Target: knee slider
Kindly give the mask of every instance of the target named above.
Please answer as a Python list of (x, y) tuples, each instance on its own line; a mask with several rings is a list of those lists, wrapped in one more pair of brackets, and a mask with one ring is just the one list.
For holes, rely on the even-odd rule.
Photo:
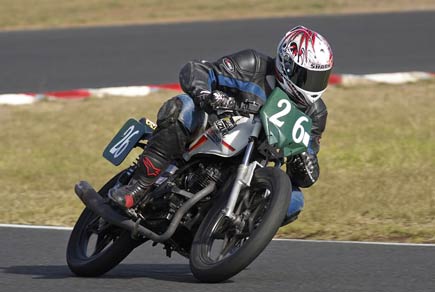
[(182, 102), (176, 97), (174, 97), (164, 103), (160, 109), (157, 115), (157, 123), (158, 127), (163, 128), (169, 127), (171, 125), (176, 123), (178, 119), (180, 113), (182, 109)]

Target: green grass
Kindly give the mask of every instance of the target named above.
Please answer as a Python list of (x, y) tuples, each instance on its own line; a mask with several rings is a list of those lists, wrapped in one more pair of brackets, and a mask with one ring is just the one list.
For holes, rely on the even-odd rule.
[(18, 107), (0, 106), (0, 176), (0, 202), (0, 222), (39, 223), (59, 225), (72, 225), (83, 205), (74, 197), (73, 185), (81, 179), (86, 179), (96, 186), (100, 186), (118, 170), (102, 158), (102, 151), (111, 138), (128, 117), (140, 117), (145, 115), (154, 119), (156, 111), (169, 93), (142, 98), (111, 98), (107, 100), (95, 99), (80, 101), (46, 101), (33, 105)]
[[(299, 220), (280, 230), (280, 235), (294, 238), (420, 242), (435, 242), (435, 188), (433, 184), (435, 169), (435, 81), (393, 86), (375, 85), (352, 88), (331, 87), (324, 97), (329, 111), (327, 129), (324, 135), (320, 154), (321, 178), (312, 188), (305, 189), (306, 205)], [(155, 113), (162, 102), (171, 96), (174, 92), (163, 92), (140, 98), (124, 98), (118, 97), (69, 102), (61, 101), (46, 101), (33, 105), (18, 107), (0, 106), (0, 223), (22, 223), (72, 225), (83, 207), (72, 191), (74, 184), (81, 179), (89, 180), (94, 186), (100, 186), (122, 167), (113, 167), (101, 157), (102, 150), (127, 118), (145, 116), (155, 119)]]
[(66, 1), (46, 0), (0, 0), (0, 29), (45, 28), (78, 26), (124, 24), (209, 20), (236, 19), (264, 17), (274, 17), (313, 14), (336, 13), (373, 12), (435, 9), (435, 2), (431, 0), (397, 0), (393, 1), (383, 0), (331, 0), (327, 1), (317, 0), (294, 1), (290, 0), (245, 0), (241, 1), (231, 0), (222, 0), (218, 1), (210, 0), (197, 1), (191, 0), (178, 1), (166, 0), (83, 0)]

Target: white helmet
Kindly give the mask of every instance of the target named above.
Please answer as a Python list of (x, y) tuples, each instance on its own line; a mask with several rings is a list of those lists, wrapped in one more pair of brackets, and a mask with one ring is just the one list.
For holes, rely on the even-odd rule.
[(333, 54), (330, 46), (324, 37), (314, 31), (302, 26), (297, 26), (288, 32), (280, 42), (277, 48), (276, 67), (276, 78), (281, 87), (292, 97), (296, 98), (298, 103), (305, 105), (310, 105), (320, 98), (322, 94), (326, 89), (330, 73), (333, 66)]

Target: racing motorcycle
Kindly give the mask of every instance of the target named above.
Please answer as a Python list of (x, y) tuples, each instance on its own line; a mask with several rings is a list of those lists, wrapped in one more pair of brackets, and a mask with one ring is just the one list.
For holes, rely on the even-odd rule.
[[(144, 197), (133, 209), (120, 209), (107, 196), (110, 189), (117, 188), (128, 183), (137, 167), (137, 162), (113, 177), (97, 192), (89, 183), (82, 181), (75, 186), (75, 191), (86, 207), (73, 228), (67, 248), (67, 263), (72, 272), (79, 276), (90, 277), (100, 276), (116, 266), (135, 248), (147, 241), (162, 245), (168, 257), (174, 251), (189, 259), (193, 276), (203, 282), (219, 282), (228, 279), (243, 270), (260, 254), (272, 239), (285, 219), (290, 200), (292, 187), (289, 177), (280, 168), (286, 157), (298, 154), (306, 150), (309, 142), (312, 123), (310, 118), (300, 111), (282, 90), (276, 88), (270, 95), (263, 106), (252, 102), (241, 102), (230, 113), (223, 111), (212, 123), (205, 112), (198, 120), (202, 122), (182, 158), (173, 162), (159, 177)], [(147, 118), (137, 121), (133, 119), (128, 120), (104, 151), (103, 156), (115, 165), (119, 165), (135, 146), (144, 148), (156, 125)]]

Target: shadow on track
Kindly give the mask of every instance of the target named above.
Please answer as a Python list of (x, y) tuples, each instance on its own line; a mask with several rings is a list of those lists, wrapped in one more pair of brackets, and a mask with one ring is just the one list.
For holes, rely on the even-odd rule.
[[(121, 279), (144, 278), (150, 278), (164, 281), (188, 283), (200, 283), (193, 277), (188, 264), (175, 264), (171, 265), (163, 264), (120, 264), (120, 265), (103, 276), (93, 279)], [(69, 269), (67, 265), (31, 265), (27, 266), (20, 266), (0, 267), (0, 273), (10, 274), (32, 275), (34, 279), (56, 279), (77, 278)]]

